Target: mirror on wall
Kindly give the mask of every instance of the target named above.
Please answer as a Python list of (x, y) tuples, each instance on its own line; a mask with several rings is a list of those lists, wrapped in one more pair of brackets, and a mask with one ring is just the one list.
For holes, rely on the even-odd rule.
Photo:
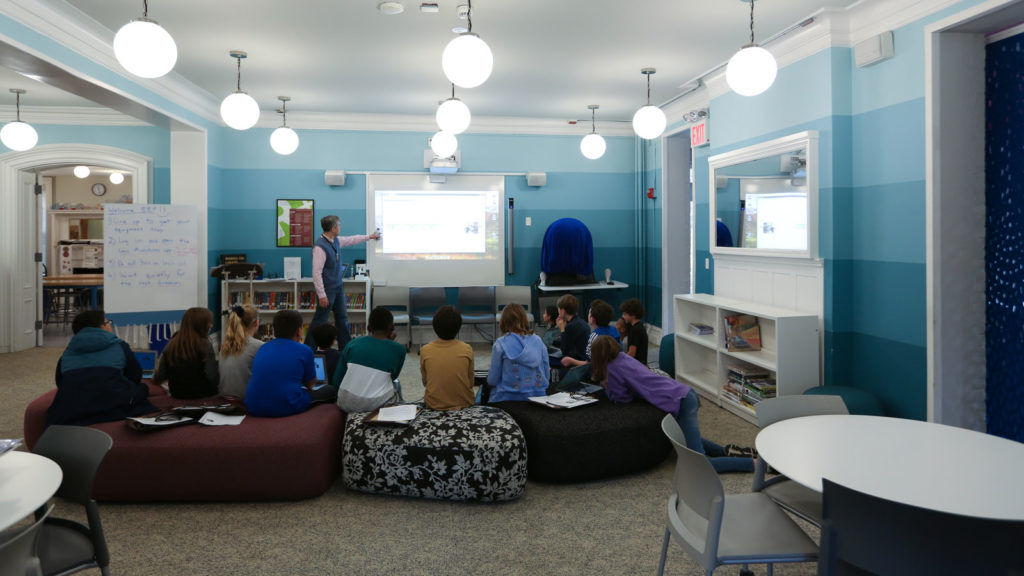
[(818, 198), (817, 153), (817, 132), (807, 131), (710, 157), (710, 247), (711, 253), (804, 258), (815, 258), (817, 254), (817, 202)]

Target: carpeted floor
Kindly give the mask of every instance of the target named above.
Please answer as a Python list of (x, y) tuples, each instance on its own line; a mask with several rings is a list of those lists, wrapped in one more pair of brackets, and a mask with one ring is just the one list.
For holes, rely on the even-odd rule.
[[(218, 504), (101, 504), (101, 512), (112, 557), (113, 575), (209, 575), (318, 574), (355, 575), (614, 575), (653, 574), (657, 568), (674, 459), (672, 455), (659, 467), (646, 473), (617, 479), (569, 486), (528, 483), (523, 499), (499, 504), (456, 503), (370, 495), (347, 491), (340, 482), (320, 498), (295, 502), (265, 502)], [(22, 437), (22, 414), (27, 403), (53, 386), (53, 369), (62, 349), (40, 348), (0, 356), (0, 438)], [(700, 415), (703, 435), (720, 443), (753, 444), (756, 428), (706, 401)], [(406, 400), (422, 399), (417, 355), (409, 354), (401, 379)], [(669, 552), (666, 575), (700, 574), (701, 570), (674, 545)], [(727, 493), (749, 492), (752, 474), (721, 475)], [(776, 565), (777, 575), (815, 575), (815, 564)], [(489, 360), (489, 346), (476, 347), (478, 368), (485, 368)], [(76, 516), (71, 505), (59, 502), (55, 514)], [(738, 574), (739, 567), (722, 567), (716, 574)], [(764, 566), (754, 566), (755, 574), (765, 574)]]

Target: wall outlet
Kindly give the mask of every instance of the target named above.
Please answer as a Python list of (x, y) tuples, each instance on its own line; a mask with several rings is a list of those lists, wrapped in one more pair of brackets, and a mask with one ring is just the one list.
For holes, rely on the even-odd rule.
[(705, 258), (705, 270), (710, 269), (710, 260), (709, 258)]
[(532, 226), (532, 218), (530, 217), (526, 217), (525, 220), (525, 226), (529, 227)]

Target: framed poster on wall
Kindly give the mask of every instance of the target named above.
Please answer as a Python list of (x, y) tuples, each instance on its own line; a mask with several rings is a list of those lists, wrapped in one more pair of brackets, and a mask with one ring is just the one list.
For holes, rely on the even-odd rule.
[(276, 247), (313, 247), (315, 232), (313, 222), (314, 200), (277, 199), (276, 235)]

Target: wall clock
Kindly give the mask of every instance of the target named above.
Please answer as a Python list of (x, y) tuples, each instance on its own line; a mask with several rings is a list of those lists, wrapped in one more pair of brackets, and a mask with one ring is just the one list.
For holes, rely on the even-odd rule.
[(106, 192), (106, 187), (102, 182), (93, 184), (91, 189), (92, 193), (96, 196), (103, 196)]

